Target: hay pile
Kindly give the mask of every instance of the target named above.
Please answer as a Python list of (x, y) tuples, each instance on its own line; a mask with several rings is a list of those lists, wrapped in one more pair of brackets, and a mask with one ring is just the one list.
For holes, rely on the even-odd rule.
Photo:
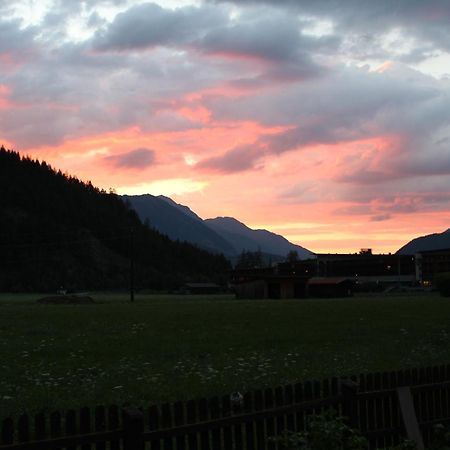
[(44, 297), (37, 300), (38, 303), (43, 304), (91, 304), (95, 303), (93, 299), (89, 296), (85, 295), (72, 295), (53, 295)]

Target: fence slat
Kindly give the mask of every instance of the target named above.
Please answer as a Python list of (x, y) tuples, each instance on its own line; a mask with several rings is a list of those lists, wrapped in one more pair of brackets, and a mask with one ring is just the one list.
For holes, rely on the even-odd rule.
[[(108, 429), (111, 430), (115, 430), (119, 428), (120, 427), (119, 410), (118, 406), (116, 405), (110, 405), (108, 409)], [(119, 440), (115, 440), (110, 442), (110, 450), (119, 450), (120, 446), (120, 442)]]
[[(76, 435), (77, 431), (76, 416), (76, 414), (74, 410), (69, 410), (66, 412), (65, 421), (65, 433), (67, 436), (71, 436)], [(68, 447), (67, 450), (76, 450), (76, 447)]]
[[(171, 405), (168, 403), (166, 403), (161, 406), (161, 424), (162, 428), (168, 428), (172, 427), (173, 421), (172, 416)], [(172, 437), (167, 437), (163, 439), (163, 449), (166, 450), (173, 450), (174, 446), (173, 439)]]
[[(208, 419), (208, 403), (207, 399), (203, 398), (199, 400), (198, 404), (198, 408), (199, 418), (200, 422), (207, 421)], [(209, 432), (205, 430), (200, 432), (200, 450), (208, 450), (209, 448)]]
[[(285, 418), (284, 414), (276, 414), (276, 436), (282, 436), (285, 432), (286, 429)], [(279, 386), (275, 388), (275, 407), (280, 407), (284, 405), (284, 395), (283, 388)]]
[[(97, 406), (94, 411), (94, 415), (95, 419), (94, 418), (95, 426), (95, 431), (105, 431), (106, 429), (106, 415), (104, 406)], [(106, 443), (104, 442), (98, 442), (95, 446), (95, 450), (105, 450), (106, 448)]]
[(3, 420), (2, 425), (2, 434), (1, 438), (2, 440), (2, 444), (12, 444), (14, 441), (14, 423), (12, 418), (8, 418)]
[(34, 422), (35, 433), (34, 434), (35, 440), (43, 440), (47, 437), (46, 432), (46, 418), (44, 414), (43, 413), (39, 413), (35, 415)]
[(19, 417), (18, 422), (18, 441), (21, 442), (28, 442), (30, 439), (30, 426), (29, 419), (28, 415), (24, 414), (23, 414)]
[[(176, 426), (180, 426), (185, 424), (184, 404), (180, 401), (174, 403), (174, 425)], [(181, 435), (176, 437), (176, 446), (177, 450), (186, 450), (186, 437), (185, 435)]]
[[(223, 446), (224, 450), (232, 450), (233, 442), (232, 427), (228, 426), (224, 426), (222, 430), (223, 436)], [(222, 397), (222, 416), (227, 417), (231, 415), (232, 409), (230, 397), (231, 396), (227, 395)], [(191, 448), (188, 449), (191, 450)]]
[[(301, 403), (304, 399), (304, 388), (302, 383), (298, 383), (294, 385), (294, 400), (296, 404)], [(295, 414), (296, 427), (296, 431), (303, 431), (305, 428), (304, 411), (300, 411)], [(338, 389), (337, 385), (336, 384), (336, 389)], [(333, 382), (332, 384), (332, 389), (333, 387)]]
[[(80, 431), (82, 434), (86, 434), (91, 432), (91, 415), (89, 407), (85, 407), (81, 409), (79, 413)], [(89, 444), (85, 444), (81, 446), (81, 450), (91, 450), (91, 445)]]
[[(255, 446), (254, 431), (254, 421), (252, 420), (246, 422), (244, 427), (245, 431), (246, 450), (258, 450)], [(254, 410), (253, 401), (253, 397), (251, 392), (247, 392), (244, 396), (244, 413), (251, 414)]]
[[(276, 449), (276, 446), (272, 439), (275, 437), (275, 418), (270, 417), (265, 420), (266, 426), (267, 446), (268, 450), (272, 450)], [(275, 403), (272, 389), (268, 388), (264, 391), (265, 408), (268, 409), (273, 408)]]
[[(265, 450), (266, 446), (266, 438), (265, 433), (264, 420), (257, 420), (255, 423), (256, 449), (261, 450)], [(264, 408), (264, 398), (262, 390), (256, 390), (254, 397), (254, 407), (255, 411), (262, 411)]]
[(142, 435), (144, 428), (144, 418), (141, 410), (131, 407), (126, 407), (122, 409), (122, 419), (124, 432), (123, 445), (123, 450), (144, 450), (144, 446), (145, 446)]
[[(57, 438), (61, 436), (62, 432), (61, 414), (57, 411), (51, 413), (50, 418), (50, 436), (53, 438)], [(60, 449), (56, 449), (54, 450), (58, 450)]]
[[(186, 403), (186, 419), (188, 424), (193, 424), (198, 421), (197, 414), (196, 401), (191, 400)], [(189, 433), (187, 437), (188, 447), (189, 450), (197, 450), (198, 446), (198, 436), (196, 432), (191, 432), (193, 433)]]
[[(210, 400), (209, 404), (210, 416), (211, 420), (218, 419), (221, 415), (220, 406), (220, 402), (218, 397), (214, 397)], [(221, 432), (220, 428), (214, 428), (211, 432), (211, 450), (220, 450), (221, 444)]]
[[(287, 385), (284, 389), (285, 403), (286, 405), (290, 405), (294, 404), (294, 387), (291, 385)], [(288, 413), (286, 416), (286, 430), (291, 431), (295, 431), (295, 414), (293, 413)]]

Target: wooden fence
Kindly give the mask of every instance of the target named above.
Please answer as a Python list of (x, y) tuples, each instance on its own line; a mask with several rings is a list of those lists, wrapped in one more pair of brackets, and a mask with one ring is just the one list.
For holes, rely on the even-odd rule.
[(10, 417), (1, 423), (0, 450), (143, 450), (276, 450), (278, 446), (268, 437), (279, 436), (286, 430), (297, 431), (305, 429), (307, 417), (331, 408), (348, 418), (349, 423), (369, 439), (369, 449), (384, 448), (398, 443), (407, 436), (416, 440), (420, 447), (429, 442), (432, 426), (438, 423), (450, 425), (450, 365), (371, 374), (342, 378), (334, 378), (248, 392), (243, 395), (233, 395), (139, 408), (111, 406), (107, 407), (83, 408), (78, 411), (55, 412), (49, 415), (39, 414), (33, 416), (23, 415), (14, 420)]

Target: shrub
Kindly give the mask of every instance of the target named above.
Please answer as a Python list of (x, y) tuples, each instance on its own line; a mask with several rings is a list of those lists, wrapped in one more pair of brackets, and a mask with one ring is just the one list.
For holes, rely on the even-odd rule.
[(432, 435), (432, 441), (429, 450), (450, 450), (450, 431), (447, 427), (442, 424), (437, 424), (433, 426)]
[(438, 274), (436, 277), (436, 282), (437, 288), (441, 296), (448, 297), (450, 297), (450, 273), (441, 273), (443, 274)]
[(354, 450), (365, 450), (367, 447), (367, 442), (365, 438), (360, 435), (358, 431), (354, 430), (345, 424), (343, 417), (337, 416), (334, 411), (330, 410), (320, 415), (310, 417), (308, 421), (306, 431), (300, 432), (285, 432), (283, 436), (272, 439), (280, 444), (280, 448), (287, 450), (326, 450), (337, 449)]

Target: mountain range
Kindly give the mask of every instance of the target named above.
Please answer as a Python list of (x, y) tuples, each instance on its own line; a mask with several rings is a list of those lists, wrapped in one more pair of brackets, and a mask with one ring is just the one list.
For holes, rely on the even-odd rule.
[(418, 252), (423, 251), (427, 251), (445, 249), (450, 249), (450, 229), (448, 229), (441, 233), (435, 233), (428, 235), (416, 238), (412, 240), (398, 250), (397, 254), (409, 254), (413, 255)]
[(168, 197), (146, 194), (134, 196), (123, 196), (124, 200), (136, 211), (141, 220), (145, 222), (160, 232), (175, 240), (190, 242), (204, 249), (217, 253), (222, 253), (232, 260), (245, 251), (260, 251), (265, 257), (273, 262), (285, 259), (287, 254), (292, 251), (296, 251), (300, 260), (314, 257), (314, 253), (303, 247), (290, 242), (282, 236), (266, 230), (255, 230), (250, 228), (243, 223), (232, 217), (218, 217), (204, 220), (186, 206), (178, 204)]
[[(266, 230), (255, 230), (234, 218), (230, 217), (218, 217), (204, 220), (188, 207), (177, 203), (168, 197), (148, 195), (122, 196), (137, 213), (141, 220), (172, 239), (189, 242), (214, 253), (222, 253), (233, 262), (244, 251), (260, 251), (266, 257), (266, 261), (278, 262), (285, 259), (287, 254), (291, 251), (296, 251), (300, 259), (314, 258), (315, 254), (308, 249), (290, 242), (282, 236)], [(450, 249), (450, 229), (440, 233), (436, 233), (416, 238), (407, 243), (398, 250), (398, 254), (414, 254), (420, 251)]]

